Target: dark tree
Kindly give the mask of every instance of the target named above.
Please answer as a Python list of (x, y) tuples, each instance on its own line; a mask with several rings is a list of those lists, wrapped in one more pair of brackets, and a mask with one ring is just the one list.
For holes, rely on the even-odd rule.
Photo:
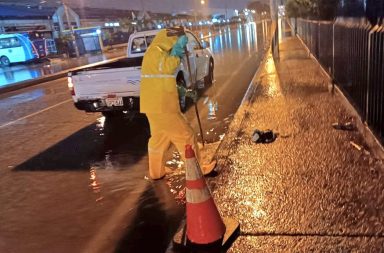
[(382, 0), (367, 0), (366, 7), (366, 15), (368, 19), (371, 23), (375, 24), (377, 23), (379, 18), (383, 18), (384, 16), (384, 1)]
[(365, 16), (364, 1), (366, 0), (339, 0), (339, 7), (338, 16), (351, 17), (363, 17)]
[(298, 17), (314, 19), (323, 20), (330, 20), (335, 18), (337, 10), (338, 2), (340, 0), (288, 0), (286, 4), (286, 9), (288, 16), (294, 17)]
[(316, 8), (319, 19), (324, 20), (331, 20), (335, 18), (337, 13), (338, 1), (339, 0), (316, 0), (317, 4)]

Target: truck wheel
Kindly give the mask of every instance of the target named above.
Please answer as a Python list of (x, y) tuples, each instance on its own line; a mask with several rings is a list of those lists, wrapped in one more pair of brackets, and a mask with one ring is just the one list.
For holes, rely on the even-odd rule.
[(180, 109), (182, 113), (186, 112), (187, 106), (187, 96), (186, 98), (185, 94), (181, 94), (179, 89), (182, 88), (186, 88), (186, 84), (184, 78), (182, 76), (177, 78), (177, 85), (180, 87), (178, 88), (179, 94), (179, 99)]
[(3, 55), (0, 59), (0, 62), (2, 66), (9, 66), (10, 65), (10, 61), (8, 57), (4, 56)]
[(107, 118), (121, 118), (123, 116), (123, 112), (121, 111), (105, 111), (107, 112), (101, 112), (103, 113), (101, 114)]
[(213, 59), (210, 59), (208, 75), (204, 78), (205, 86), (208, 87), (213, 84), (214, 78), (214, 64)]

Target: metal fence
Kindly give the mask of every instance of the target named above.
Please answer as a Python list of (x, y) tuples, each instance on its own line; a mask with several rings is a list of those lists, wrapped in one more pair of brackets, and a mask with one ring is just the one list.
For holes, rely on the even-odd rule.
[(290, 22), (296, 25), (295, 29), (309, 49), (328, 73), (332, 76), (338, 85), (346, 94), (359, 113), (362, 118), (370, 127), (383, 144), (384, 142), (384, 26), (376, 26), (372, 27), (368, 22), (357, 20), (349, 20), (339, 19), (334, 22), (313, 21), (307, 20), (299, 19), (295, 22)]

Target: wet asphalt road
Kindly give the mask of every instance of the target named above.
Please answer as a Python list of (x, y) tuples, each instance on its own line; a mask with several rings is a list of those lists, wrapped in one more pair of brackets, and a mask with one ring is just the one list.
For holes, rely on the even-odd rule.
[[(0, 252), (164, 252), (185, 212), (182, 202), (177, 200), (183, 183), (183, 175), (176, 175), (170, 182), (162, 181), (153, 183), (144, 179), (148, 165), (146, 152), (149, 130), (146, 119), (142, 117), (132, 120), (127, 117), (121, 120), (107, 120), (99, 114), (89, 114), (76, 110), (68, 93), (65, 79), (58, 80), (6, 94), (0, 96), (0, 138), (2, 143), (0, 150)], [(266, 25), (249, 24), (241, 27), (225, 30), (210, 39), (211, 46), (215, 56), (215, 84), (203, 94), (198, 104), (207, 142), (214, 142), (222, 138), (258, 67), (267, 44), (268, 30)], [(190, 110), (186, 113), (198, 133), (194, 112)]]

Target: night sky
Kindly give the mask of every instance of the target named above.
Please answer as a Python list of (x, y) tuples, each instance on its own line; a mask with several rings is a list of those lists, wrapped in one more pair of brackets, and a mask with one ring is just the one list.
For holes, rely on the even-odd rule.
[[(200, 10), (202, 7), (199, 0), (107, 0), (109, 1), (103, 0), (44, 0), (46, 1), (38, 0), (0, 0), (0, 4), (27, 4), (38, 5), (41, 1), (43, 5), (56, 5), (62, 1), (66, 2), (70, 7), (82, 7), (105, 8), (128, 9), (139, 10), (143, 9), (154, 12), (176, 13), (189, 12), (196, 8)], [(245, 8), (249, 0), (205, 0), (205, 8), (218, 9), (225, 9), (226, 7), (229, 9), (241, 9)], [(262, 0), (260, 1), (268, 3), (270, 0)]]

